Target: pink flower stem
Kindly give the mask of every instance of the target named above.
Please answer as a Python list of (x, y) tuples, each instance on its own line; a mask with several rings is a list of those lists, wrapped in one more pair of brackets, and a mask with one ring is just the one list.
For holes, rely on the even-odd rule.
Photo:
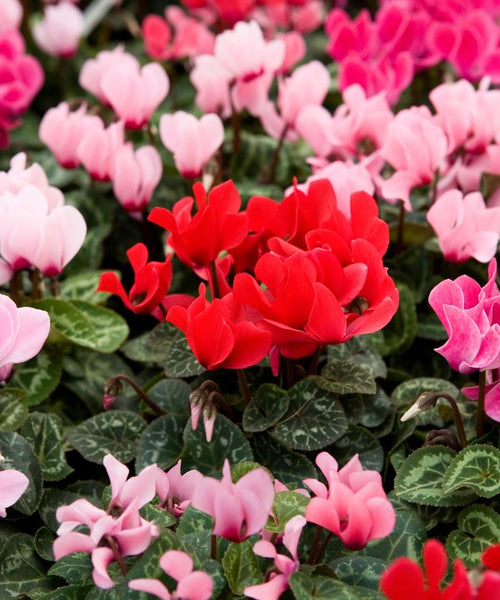
[(115, 560), (119, 566), (119, 567), (124, 577), (127, 575), (127, 569), (124, 562), (119, 550), (118, 546), (115, 540), (110, 536), (106, 536), (106, 540), (109, 546), (113, 553)]
[(286, 124), (282, 131), (276, 148), (273, 157), (269, 173), (269, 177), (266, 183), (274, 183), (276, 177), (276, 173), (279, 162), (279, 159), (281, 152), (287, 133), (290, 125)]
[(243, 369), (237, 369), (238, 378), (242, 393), (244, 401), (246, 406), (250, 403), (251, 399), (251, 395), (246, 375)]
[(107, 380), (105, 387), (106, 388), (112, 387), (112, 385), (117, 383), (120, 381), (124, 381), (129, 384), (143, 401), (159, 416), (165, 415), (167, 413), (157, 405), (136, 382), (132, 378), (125, 374), (119, 374)]
[(486, 377), (486, 371), (479, 371), (479, 384), (478, 399), (476, 421), (476, 437), (480, 438), (484, 435), (485, 415), (485, 399)]

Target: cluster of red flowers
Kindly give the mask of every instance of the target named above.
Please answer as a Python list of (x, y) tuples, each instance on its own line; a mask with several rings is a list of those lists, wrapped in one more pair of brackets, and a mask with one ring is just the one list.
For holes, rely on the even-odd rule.
[(256, 364), (268, 353), (275, 373), (278, 369), (280, 356), (297, 359), (309, 356), (324, 345), (344, 342), (355, 335), (371, 333), (385, 326), (397, 310), (398, 292), (381, 259), (389, 244), (388, 225), (378, 218), (378, 209), (374, 199), (364, 191), (352, 194), (349, 218), (338, 209), (334, 191), (329, 181), (319, 180), (311, 183), (306, 194), (297, 188), (280, 203), (265, 197), (251, 197), (246, 211), (241, 211), (241, 198), (231, 180), (214, 188), (208, 195), (200, 182), (193, 186), (194, 196), (181, 199), (171, 210), (155, 207), (148, 218), (168, 231), (167, 248), (200, 277), (209, 283), (212, 299), (206, 300), (206, 287), (201, 283), (197, 299), (166, 296), (171, 278), (170, 263), (148, 263), (145, 247), (130, 249), (129, 254), (135, 273), (135, 283), (128, 295), (113, 274), (102, 276), (99, 289), (120, 295), (130, 309), (138, 313), (149, 313), (173, 323), (183, 331), (196, 358), (206, 369), (243, 368)]

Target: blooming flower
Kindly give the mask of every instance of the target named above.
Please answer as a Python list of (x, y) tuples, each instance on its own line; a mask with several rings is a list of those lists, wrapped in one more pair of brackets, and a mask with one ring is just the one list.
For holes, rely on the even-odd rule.
[(380, 473), (370, 470), (364, 470), (356, 454), (340, 471), (336, 460), (326, 452), (321, 452), (316, 459), (316, 463), (327, 480), (327, 486), (316, 479), (305, 479), (304, 481), (315, 495), (306, 508), (305, 518), (309, 522), (315, 523), (329, 530), (339, 537), (347, 548), (354, 550), (362, 549), (370, 540), (385, 537), (391, 533), (394, 527), (396, 517), (395, 512), (383, 489)]
[(42, 20), (34, 24), (32, 32), (35, 40), (39, 47), (48, 54), (65, 58), (71, 58), (76, 52), (84, 26), (84, 18), (82, 13), (78, 7), (74, 6), (71, 2), (64, 1), (56, 5), (45, 7), (44, 16)]
[[(0, 517), (6, 517), (6, 509), (16, 503), (28, 487), (29, 481), (27, 476), (15, 469), (9, 469), (0, 471)], [(1, 303), (0, 305), (0, 312), (1, 310)]]
[(196, 489), (192, 499), (192, 506), (212, 516), (214, 520), (213, 534), (237, 542), (242, 541), (263, 529), (270, 513), (274, 499), (274, 487), (268, 472), (262, 468), (255, 469), (246, 474), (235, 483), (232, 482), (229, 462), (225, 459), (221, 481), (206, 476)]
[(22, 20), (23, 10), (21, 3), (17, 0), (3, 0), (0, 6), (0, 33), (7, 29), (18, 29)]
[(86, 133), (77, 148), (77, 157), (89, 173), (94, 180), (101, 181), (107, 181), (111, 180), (114, 166), (114, 160), (118, 153), (125, 146), (124, 133), (124, 125), (123, 121), (118, 121), (104, 128), (104, 124), (99, 128), (95, 127)]

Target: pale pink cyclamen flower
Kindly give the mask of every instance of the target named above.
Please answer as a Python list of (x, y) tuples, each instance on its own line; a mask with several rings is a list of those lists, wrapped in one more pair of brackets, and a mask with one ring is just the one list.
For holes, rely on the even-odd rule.
[(0, 32), (9, 29), (18, 29), (22, 20), (23, 10), (21, 3), (17, 0), (3, 0), (0, 3)]
[[(0, 298), (0, 329), (1, 333), (0, 344), (0, 381), (7, 379), (10, 374), (13, 364), (21, 363), (31, 359), (38, 354), (49, 334), (50, 328), (50, 320), (47, 312), (29, 307), (18, 308), (9, 297), (2, 294)], [(0, 262), (0, 275), (3, 270)]]
[(213, 586), (212, 578), (206, 573), (201, 571), (193, 570), (193, 561), (187, 553), (177, 550), (169, 550), (160, 557), (160, 565), (162, 569), (166, 574), (177, 582), (177, 586), (175, 592), (170, 592), (167, 588), (160, 580), (144, 578), (131, 580), (128, 584), (129, 589), (145, 592), (153, 595), (162, 600), (209, 600), (212, 594)]
[(123, 121), (119, 121), (110, 125), (105, 129), (103, 124), (101, 129), (94, 128), (84, 136), (77, 149), (77, 156), (81, 163), (89, 173), (94, 180), (101, 181), (111, 181), (113, 168), (114, 160), (119, 151), (124, 147), (125, 143), (124, 125)]
[(274, 559), (274, 564), (276, 568), (277, 572), (273, 572), (267, 582), (262, 584), (246, 587), (244, 591), (246, 597), (252, 598), (256, 600), (278, 600), (283, 592), (289, 588), (289, 580), (291, 575), (298, 570), (300, 563), (298, 556), (298, 543), (302, 530), (307, 522), (305, 518), (299, 515), (294, 517), (286, 524), (282, 542), (292, 557), (278, 553), (275, 546), (269, 541), (262, 540), (257, 542), (253, 547), (254, 553), (261, 557)]
[(164, 114), (160, 120), (160, 136), (163, 143), (174, 155), (174, 160), (177, 168), (184, 177), (193, 179), (200, 176), (204, 166), (224, 141), (224, 130), (222, 122), (218, 116), (214, 114), (205, 115), (198, 119), (192, 115), (183, 111), (179, 111), (173, 114)]
[(316, 457), (316, 463), (327, 480), (327, 486), (316, 479), (305, 479), (304, 482), (315, 494), (306, 508), (305, 517), (307, 521), (321, 526), (338, 536), (346, 547), (353, 550), (360, 550), (371, 540), (388, 536), (394, 528), (396, 517), (394, 509), (384, 491), (380, 474), (372, 470), (364, 470), (357, 454), (339, 471), (337, 461), (325, 451)]
[(64, 197), (61, 191), (57, 188), (50, 185), (45, 172), (39, 163), (34, 163), (27, 167), (27, 157), (25, 153), (18, 153), (10, 160), (10, 169), (6, 172), (0, 171), (0, 194), (7, 192), (16, 194), (27, 186), (36, 186), (47, 199), (50, 212), (64, 204)]
[(449, 190), (440, 196), (427, 213), (427, 220), (437, 234), (440, 248), (446, 260), (455, 263), (463, 262), (472, 257), (481, 262), (489, 262), (496, 253), (500, 232), (500, 207), (494, 208), (487, 208), (480, 192), (474, 192), (464, 196), (459, 190)]
[(64, 168), (71, 169), (78, 167), (80, 163), (77, 150), (80, 143), (84, 136), (93, 131), (99, 131), (103, 129), (102, 120), (97, 116), (87, 114), (85, 103), (72, 113), (67, 102), (62, 102), (56, 107), (49, 109), (42, 119), (39, 129), (39, 137), (48, 147), (54, 155), (59, 164)]
[(279, 116), (273, 103), (269, 101), (260, 116), (264, 128), (269, 135), (278, 139), (283, 136), (285, 132), (289, 132), (287, 139), (294, 140), (297, 136), (295, 131), (296, 123), (302, 111), (309, 106), (320, 106), (326, 97), (330, 84), (330, 76), (328, 70), (318, 61), (312, 61), (297, 68), (290, 77), (284, 79), (279, 82), (278, 98)]
[[(168, 492), (168, 482), (166, 474), (155, 465), (148, 466), (135, 477), (127, 478), (129, 469), (108, 453), (103, 462), (111, 482), (111, 499), (107, 511), (96, 507), (85, 499), (79, 499), (69, 505), (59, 507), (56, 512), (56, 518), (61, 524), (57, 532), (59, 537), (54, 542), (53, 551), (56, 560), (74, 552), (82, 552), (91, 553), (94, 583), (104, 589), (112, 588), (114, 584), (107, 571), (108, 565), (116, 559), (111, 546), (115, 546), (121, 556), (137, 555), (145, 551), (153, 539), (160, 534), (157, 527), (140, 516), (139, 509), (153, 499), (156, 493), (164, 501)], [(85, 525), (89, 533), (74, 532), (74, 528)]]
[(234, 108), (238, 112), (247, 109), (253, 116), (258, 116), (266, 104), (268, 92), (275, 74), (282, 66), (285, 56), (285, 43), (281, 40), (265, 41), (262, 31), (254, 20), (249, 23), (238, 22), (232, 30), (228, 30), (218, 35), (215, 42), (214, 56), (224, 69), (228, 71), (234, 83), (231, 91)]
[(17, 470), (13, 469), (8, 469), (0, 472), (0, 517), (6, 517), (6, 509), (17, 502), (26, 490), (29, 484), (29, 480), (24, 474)]
[(78, 48), (79, 42), (83, 32), (84, 26), (84, 18), (81, 10), (66, 0), (57, 5), (50, 5), (45, 8), (43, 19), (33, 25), (32, 33), (34, 39), (40, 48), (48, 54), (65, 58), (70, 58), (74, 56)]
[(189, 505), (195, 491), (202, 482), (204, 477), (198, 470), (190, 470), (183, 474), (181, 472), (182, 463), (180, 459), (177, 463), (166, 472), (169, 484), (169, 489), (167, 499), (163, 504), (174, 516), (178, 517), (183, 514), (186, 509)]
[(195, 58), (194, 67), (190, 74), (190, 80), (196, 90), (196, 94), (195, 101), (198, 107), (205, 113), (217, 113), (224, 119), (231, 115), (232, 111), (230, 89), (230, 84), (232, 77), (231, 73), (212, 55), (201, 55)]
[(139, 61), (131, 54), (126, 52), (122, 46), (118, 46), (112, 50), (104, 50), (98, 53), (94, 59), (88, 59), (83, 65), (79, 77), (79, 83), (81, 87), (96, 97), (101, 103), (108, 104), (107, 98), (101, 86), (102, 79), (107, 72), (118, 66), (123, 65), (127, 68), (132, 69), (139, 69)]
[(107, 102), (113, 109), (119, 118), (124, 121), (126, 128), (138, 129), (149, 122), (152, 115), (168, 94), (169, 88), (169, 79), (163, 67), (157, 63), (150, 63), (141, 68), (123, 61), (105, 72), (100, 80), (100, 88)]
[(205, 477), (194, 492), (191, 503), (193, 507), (212, 516), (214, 520), (213, 534), (237, 542), (245, 540), (252, 535), (261, 531), (266, 524), (274, 499), (274, 488), (271, 478), (266, 470), (258, 468), (247, 473), (235, 483), (232, 482), (229, 462), (225, 459), (221, 481), (210, 477)]
[(454, 280), (444, 280), (434, 287), (429, 296), (429, 303), (446, 330), (448, 338), (445, 344), (435, 350), (445, 358), (453, 369), (465, 374), (480, 370), (488, 370), (500, 367), (500, 293), (496, 285), (496, 260), (492, 259), (488, 268), (489, 279), (486, 285), (482, 287), (471, 277), (463, 275)]
[(146, 208), (156, 187), (161, 179), (163, 168), (161, 158), (157, 150), (152, 146), (144, 146), (135, 151), (131, 144), (127, 144), (117, 150), (112, 160), (111, 177), (115, 196), (126, 211), (136, 218), (142, 218), (142, 213)]
[(7, 192), (0, 195), (0, 209), (2, 216), (0, 223), (0, 255), (13, 271), (33, 266), (40, 270), (44, 275), (52, 277), (61, 273), (64, 267), (76, 254), (83, 243), (86, 233), (86, 226), (84, 218), (76, 208), (71, 206), (60, 206), (51, 210), (48, 199), (37, 187), (27, 186), (15, 195)]
[(448, 151), (447, 139), (441, 128), (435, 123), (429, 110), (424, 105), (401, 111), (388, 126), (386, 139), (380, 151), (380, 156), (388, 162), (396, 171), (390, 178), (380, 181), (380, 191), (385, 200), (392, 203), (402, 200), (406, 210), (411, 211), (410, 190), (414, 187), (430, 183), (442, 165)]

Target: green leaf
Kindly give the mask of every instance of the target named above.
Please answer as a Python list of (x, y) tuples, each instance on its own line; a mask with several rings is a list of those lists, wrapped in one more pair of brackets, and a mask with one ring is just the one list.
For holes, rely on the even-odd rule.
[(47, 574), (61, 577), (69, 584), (73, 584), (77, 585), (86, 583), (92, 580), (92, 572), (93, 568), (90, 555), (87, 553), (79, 552), (75, 552), (60, 558), (49, 570)]
[(211, 516), (196, 509), (189, 505), (179, 520), (179, 524), (176, 532), (179, 538), (198, 550), (203, 555), (207, 557), (210, 556), (212, 531), (213, 529), (213, 520)]
[(69, 441), (88, 461), (101, 464), (105, 455), (109, 453), (123, 463), (128, 463), (135, 457), (137, 440), (146, 426), (145, 421), (138, 415), (130, 411), (120, 410), (112, 410), (91, 417), (73, 429), (69, 436)]
[(466, 505), (476, 496), (469, 490), (446, 494), (443, 489), (443, 477), (455, 454), (451, 449), (443, 446), (431, 446), (418, 449), (405, 460), (397, 473), (394, 484), (394, 489), (398, 498), (419, 504), (441, 507)]
[(248, 432), (262, 432), (276, 424), (279, 420), (286, 412), (289, 406), (289, 398), (287, 392), (278, 386), (274, 384), (267, 383), (260, 386), (257, 390), (254, 397), (247, 406), (244, 412), (242, 425), (244, 430)]
[(55, 587), (57, 580), (46, 576), (45, 563), (38, 558), (33, 546), (33, 538), (23, 533), (16, 533), (9, 538), (0, 553), (0, 596), (2, 600), (17, 599), (23, 595), (27, 595), (36, 591), (49, 591)]
[(49, 414), (34, 412), (28, 418), (22, 430), (22, 434), (30, 444), (39, 460), (44, 479), (48, 481), (58, 481), (64, 478), (74, 470), (67, 464), (63, 444), (63, 423), (61, 418), (55, 414)]
[(444, 475), (443, 484), (443, 489), (446, 494), (459, 490), (468, 489), (473, 490), (479, 497), (490, 498), (500, 493), (500, 450), (492, 446), (484, 444), (468, 445), (451, 461)]
[(179, 459), (183, 451), (184, 441), (183, 435), (186, 422), (186, 418), (177, 416), (165, 415), (154, 420), (142, 433), (137, 444), (136, 470), (140, 470), (147, 466), (156, 463), (161, 469), (167, 469), (176, 463)]
[[(103, 303), (112, 294), (105, 292), (96, 291), (101, 275), (108, 271), (102, 270), (97, 271), (86, 271), (70, 277), (68, 277), (61, 282), (60, 291), (62, 299), (67, 300), (79, 300), (96, 305)], [(121, 276), (120, 272), (113, 271), (119, 277)]]
[(31, 360), (16, 367), (12, 378), (10, 384), (23, 390), (26, 394), (25, 401), (28, 406), (36, 406), (45, 400), (56, 388), (61, 380), (62, 368), (62, 357), (58, 354), (44, 350)]
[(370, 337), (373, 344), (383, 356), (386, 356), (406, 351), (412, 344), (417, 332), (417, 316), (415, 302), (411, 290), (404, 284), (398, 283), (399, 297), (399, 307), (397, 312), (389, 324), (385, 327), (381, 333), (383, 335)]
[(328, 448), (328, 452), (334, 456), (341, 466), (348, 462), (351, 457), (357, 454), (365, 469), (369, 469), (381, 472), (384, 464), (384, 451), (382, 446), (376, 437), (364, 428), (350, 425), (347, 433)]
[(54, 541), (55, 537), (52, 531), (46, 526), (41, 526), (37, 531), (34, 538), (34, 546), (37, 553), (42, 559), (53, 562), (54, 561), (53, 546)]
[(139, 362), (150, 363), (148, 362), (159, 363), (163, 363), (170, 347), (173, 335), (178, 331), (168, 323), (162, 322), (149, 331), (131, 340), (129, 340), (122, 346), (121, 350), (127, 358)]
[(453, 531), (448, 537), (446, 541), (446, 549), (451, 558), (463, 560), (468, 568), (472, 568), (477, 567), (480, 563), (481, 555), (490, 545), (497, 544), (500, 539), (500, 515), (490, 507), (482, 505), (472, 505), (462, 510), (458, 517), (458, 530)]
[(175, 516), (166, 510), (156, 506), (152, 504), (147, 504), (143, 507), (142, 507), (140, 512), (142, 517), (148, 521), (153, 522), (160, 527), (171, 527), (172, 525), (176, 524), (177, 520)]
[(94, 330), (94, 337), (95, 341), (93, 347), (96, 351), (104, 353), (111, 353), (118, 349), (127, 338), (129, 334), (129, 329), (125, 319), (112, 310), (79, 300), (75, 300), (71, 302), (90, 322)]
[(72, 493), (68, 491), (49, 488), (46, 488), (43, 493), (43, 496), (40, 504), (39, 511), (40, 516), (43, 521), (51, 531), (56, 532), (60, 524), (59, 523), (56, 518), (56, 511), (61, 506), (66, 506), (81, 498), (81, 494)]
[(354, 556), (347, 556), (335, 560), (329, 563), (330, 566), (339, 580), (349, 585), (364, 587), (378, 591), (380, 578), (388, 565), (386, 561), (374, 557)]
[(276, 533), (283, 533), (286, 525), (292, 518), (299, 515), (304, 517), (306, 508), (310, 500), (310, 498), (294, 491), (283, 491), (275, 494), (272, 510), (273, 515), (270, 517), (266, 526), (266, 530)]
[(319, 576), (312, 577), (299, 571), (292, 574), (290, 578), (290, 586), (296, 600), (361, 600), (384, 600), (384, 596), (379, 592), (370, 590), (367, 588), (349, 586), (342, 582), (336, 580), (331, 577)]
[(22, 389), (8, 387), (0, 389), (0, 429), (14, 431), (18, 429), (25, 421), (28, 416), (29, 412), (25, 402), (25, 393)]
[(182, 416), (188, 418), (190, 414), (190, 398), (191, 388), (187, 383), (180, 379), (164, 379), (155, 384), (148, 392), (149, 397), (163, 410), (170, 415)]
[[(234, 484), (235, 483), (244, 476), (254, 470), (259, 468), (264, 469), (268, 471), (265, 467), (256, 462), (250, 461), (244, 461), (235, 465), (234, 468), (231, 468), (231, 478)], [(269, 472), (269, 476), (273, 477), (272, 473)]]
[(370, 345), (365, 336), (351, 338), (347, 342), (340, 344), (327, 346), (328, 359), (334, 361), (347, 361), (361, 366), (369, 372), (372, 378), (385, 378), (387, 375), (387, 366), (377, 350)]
[(243, 595), (245, 587), (260, 584), (264, 582), (264, 575), (260, 570), (258, 565), (257, 558), (252, 549), (253, 545), (250, 541), (246, 541), (239, 543), (230, 543), (223, 557), (222, 562), (224, 573), (230, 587), (234, 594)]
[(382, 388), (378, 387), (377, 392), (371, 395), (361, 394), (357, 394), (345, 396), (340, 399), (348, 420), (356, 424), (360, 424), (366, 427), (374, 428), (381, 426), (393, 410), (393, 406), (388, 396)]
[(25, 492), (14, 506), (15, 509), (27, 515), (33, 514), (39, 506), (42, 494), (42, 475), (40, 465), (28, 442), (20, 435), (14, 432), (0, 431), (0, 453), (6, 459), (0, 463), (0, 471), (10, 469), (15, 469), (20, 471), (26, 475), (29, 480), (29, 485)]
[(396, 522), (393, 531), (386, 537), (382, 539), (372, 541), (362, 550), (360, 554), (384, 560), (388, 563), (401, 556), (407, 556), (414, 560), (419, 560), (421, 555), (423, 545), (427, 538), (427, 533), (425, 527), (416, 511), (409, 506), (401, 504), (397, 500), (390, 498), (395, 509), (396, 517)]
[(94, 585), (86, 583), (88, 584), (76, 585), (71, 585), (59, 588), (41, 596), (36, 596), (35, 600), (84, 600), (89, 592), (93, 589)]
[(213, 436), (211, 442), (206, 441), (204, 429), (201, 425), (196, 430), (192, 429), (190, 422), (186, 425), (184, 433), (184, 447), (182, 461), (183, 469), (187, 470), (195, 468), (206, 475), (220, 475), (225, 459), (229, 460), (231, 466), (243, 461), (253, 461), (253, 455), (250, 445), (240, 429), (224, 416), (219, 413), (215, 419)]
[(204, 372), (205, 368), (198, 363), (186, 340), (185, 336), (181, 331), (177, 331), (173, 337), (167, 353), (166, 360), (164, 367), (166, 375), (170, 377), (184, 378), (198, 375)]
[(323, 368), (319, 377), (313, 377), (318, 387), (330, 392), (343, 395), (348, 394), (375, 394), (376, 390), (376, 383), (369, 370), (360, 365), (353, 362), (343, 361), (338, 361), (334, 362), (330, 362)]
[(275, 438), (289, 448), (293, 449), (311, 451), (323, 448), (339, 439), (347, 430), (347, 421), (343, 410), (335, 395), (319, 388), (313, 379), (309, 378), (301, 381), (288, 390), (290, 401), (289, 409), (282, 419), (269, 433)]
[(31, 303), (33, 307), (47, 311), (49, 313), (51, 324), (51, 333), (50, 340), (54, 333), (66, 340), (77, 345), (94, 349), (97, 343), (95, 330), (90, 320), (78, 308), (68, 301), (54, 298), (49, 298)]
[(258, 434), (252, 437), (252, 444), (256, 460), (265, 467), (280, 481), (289, 487), (302, 487), (302, 481), (306, 478), (317, 478), (317, 472), (311, 461), (302, 454), (291, 451), (278, 441), (273, 439), (268, 434)]

